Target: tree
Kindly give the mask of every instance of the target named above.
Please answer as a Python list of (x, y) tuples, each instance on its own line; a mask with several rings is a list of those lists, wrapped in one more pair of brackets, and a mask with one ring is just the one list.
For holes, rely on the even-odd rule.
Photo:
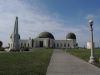
[(0, 43), (0, 48), (1, 48), (3, 44), (1, 40)]

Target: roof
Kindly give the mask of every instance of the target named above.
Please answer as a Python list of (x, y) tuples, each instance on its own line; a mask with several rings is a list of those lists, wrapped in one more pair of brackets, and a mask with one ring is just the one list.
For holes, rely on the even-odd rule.
[(65, 37), (68, 39), (76, 39), (76, 35), (73, 33), (67, 33), (69, 34)]
[(49, 32), (43, 32), (39, 34), (38, 38), (47, 38), (54, 39), (54, 36)]

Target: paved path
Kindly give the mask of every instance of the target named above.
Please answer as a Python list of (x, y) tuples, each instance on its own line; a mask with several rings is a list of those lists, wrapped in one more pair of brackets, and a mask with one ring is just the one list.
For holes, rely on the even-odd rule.
[(62, 50), (55, 49), (52, 56), (50, 63), (48, 67), (46, 75), (100, 75), (100, 69), (82, 60), (71, 55), (66, 53)]

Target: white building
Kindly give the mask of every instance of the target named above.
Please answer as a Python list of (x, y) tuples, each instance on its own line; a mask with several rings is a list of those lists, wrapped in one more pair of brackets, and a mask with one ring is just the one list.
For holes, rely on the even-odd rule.
[(15, 25), (14, 30), (14, 31), (11, 36), (10, 39), (11, 39), (9, 44), (9, 48), (12, 50), (13, 48), (13, 50), (17, 50), (23, 48), (77, 48), (78, 46), (77, 42), (76, 41), (76, 35), (74, 33), (70, 33), (66, 36), (66, 40), (55, 40), (54, 36), (49, 32), (44, 32), (40, 33), (38, 37), (37, 38), (22, 40), (24, 39), (20, 39), (20, 36), (18, 32), (18, 17), (16, 17)]
[[(91, 49), (92, 48), (92, 44), (89, 40), (87, 43), (87, 49)], [(93, 43), (94, 48), (95, 47), (95, 43)]]

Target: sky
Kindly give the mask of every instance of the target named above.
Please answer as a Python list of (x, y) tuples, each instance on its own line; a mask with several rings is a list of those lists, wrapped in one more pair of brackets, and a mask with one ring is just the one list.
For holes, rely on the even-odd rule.
[(100, 47), (100, 39), (99, 41), (100, 35), (99, 36), (100, 30), (100, 10), (100, 0), (0, 0), (0, 40), (3, 41), (3, 46), (8, 46), (8, 42), (10, 41), (10, 36), (13, 32), (15, 19), (17, 15), (18, 16), (19, 24), (19, 33), (21, 37), (21, 39), (29, 39), (29, 37), (34, 38), (35, 38), (42, 32), (46, 31), (50, 32), (54, 35), (55, 39), (60, 40), (66, 40), (66, 37), (69, 32), (72, 32), (76, 34), (78, 44), (82, 47), (86, 46), (87, 41), (90, 41), (90, 30), (88, 21), (90, 17), (91, 18), (94, 20), (94, 26), (93, 24), (94, 32), (94, 41), (96, 46), (99, 47)]

